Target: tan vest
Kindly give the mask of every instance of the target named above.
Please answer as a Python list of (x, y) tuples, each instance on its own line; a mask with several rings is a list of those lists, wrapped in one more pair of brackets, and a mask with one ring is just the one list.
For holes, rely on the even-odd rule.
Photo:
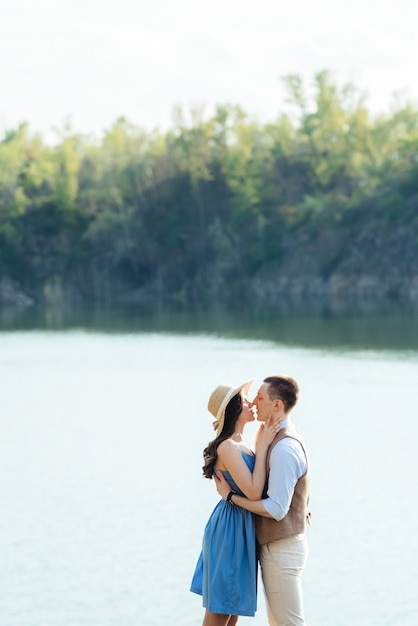
[(309, 518), (308, 507), (310, 492), (310, 470), (308, 458), (303, 441), (299, 432), (291, 423), (290, 425), (280, 430), (270, 446), (267, 456), (267, 477), (269, 473), (270, 458), (273, 447), (281, 440), (286, 437), (290, 437), (296, 439), (301, 444), (306, 458), (307, 466), (307, 471), (296, 483), (293, 496), (288, 513), (282, 520), (278, 521), (272, 518), (261, 516), (256, 516), (256, 533), (258, 542), (262, 544), (288, 537), (304, 532)]

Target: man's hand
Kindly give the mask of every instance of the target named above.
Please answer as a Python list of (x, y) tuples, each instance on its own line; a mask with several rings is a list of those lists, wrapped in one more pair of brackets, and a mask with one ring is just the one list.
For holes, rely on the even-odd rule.
[(231, 488), (229, 484), (224, 477), (222, 471), (218, 470), (214, 474), (214, 476), (216, 488), (220, 496), (225, 500), (227, 496), (231, 490)]
[[(272, 517), (266, 510), (263, 505), (263, 500), (253, 501), (238, 495), (234, 495), (235, 501), (233, 504), (241, 507), (242, 508), (259, 515), (271, 518)], [(218, 470), (214, 473), (215, 485), (220, 496), (225, 500), (231, 489), (229, 484), (224, 477), (222, 471)]]

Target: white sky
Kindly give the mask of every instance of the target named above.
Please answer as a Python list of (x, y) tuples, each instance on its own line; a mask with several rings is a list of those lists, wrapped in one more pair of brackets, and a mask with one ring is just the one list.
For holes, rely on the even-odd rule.
[(32, 131), (41, 131), (46, 139), (54, 127), (62, 128), (68, 118), (75, 131), (99, 135), (121, 115), (148, 130), (158, 127), (164, 131), (171, 126), (173, 105), (210, 107), (215, 104), (239, 104), (251, 115), (261, 120), (272, 120), (287, 107), (280, 77), (289, 73), (298, 73), (310, 83), (316, 72), (327, 69), (332, 72), (339, 85), (352, 81), (367, 97), (366, 103), (372, 111), (389, 111), (395, 91), (401, 93), (403, 99), (418, 103), (418, 2), (414, 0), (285, 0), (112, 0), (0, 0), (0, 139), (6, 130), (28, 120)]

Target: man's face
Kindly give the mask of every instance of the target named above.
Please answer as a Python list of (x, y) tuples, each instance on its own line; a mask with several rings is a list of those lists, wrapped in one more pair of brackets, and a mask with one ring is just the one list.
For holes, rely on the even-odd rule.
[(268, 393), (269, 383), (263, 383), (260, 387), (255, 398), (254, 397), (253, 403), (257, 409), (257, 417), (258, 421), (265, 422), (273, 411), (274, 404), (274, 400), (270, 400)]

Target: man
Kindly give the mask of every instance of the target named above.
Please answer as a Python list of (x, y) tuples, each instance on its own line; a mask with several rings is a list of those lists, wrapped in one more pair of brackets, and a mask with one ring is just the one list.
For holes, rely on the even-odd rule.
[(291, 422), (290, 414), (298, 399), (299, 388), (295, 380), (287, 376), (271, 376), (264, 379), (253, 402), (257, 409), (259, 421), (265, 422), (271, 414), (280, 421), (280, 430), (271, 444), (267, 458), (267, 468), (268, 480), (267, 491), (263, 500), (253, 501), (233, 493), (222, 475), (216, 481), (217, 489), (220, 495), (234, 505), (239, 506), (256, 514), (256, 529), (257, 539), (260, 545), (260, 562), (268, 615), (270, 626), (305, 626), (301, 580), (301, 575), (307, 559), (307, 545), (305, 535), (306, 524), (310, 515), (308, 509), (310, 490), (310, 469), (304, 444), (300, 434)]

